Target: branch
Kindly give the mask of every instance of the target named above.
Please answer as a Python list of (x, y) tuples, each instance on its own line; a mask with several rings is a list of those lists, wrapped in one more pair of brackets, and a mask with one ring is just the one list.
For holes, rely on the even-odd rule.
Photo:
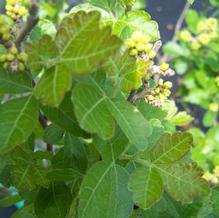
[(39, 4), (38, 0), (31, 0), (32, 3), (30, 8), (29, 11), (29, 16), (25, 26), (21, 30), (17, 37), (15, 42), (18, 47), (19, 47), (22, 42), (26, 37), (32, 30), (38, 22), (39, 20), (38, 14), (39, 8)]
[[(179, 18), (178, 19), (176, 24), (175, 27), (174, 33), (172, 38), (170, 42), (176, 42), (177, 40), (177, 36), (178, 32), (180, 32), (182, 28), (184, 20), (185, 20), (187, 10), (191, 7), (191, 4), (187, 2), (184, 7)], [(167, 55), (162, 55), (164, 56), (160, 56), (158, 59), (159, 63), (166, 62), (166, 61), (170, 61), (171, 59), (172, 58)]]

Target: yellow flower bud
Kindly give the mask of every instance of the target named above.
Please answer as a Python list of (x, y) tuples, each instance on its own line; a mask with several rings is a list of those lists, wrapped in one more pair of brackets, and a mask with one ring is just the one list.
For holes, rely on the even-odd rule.
[(152, 95), (150, 95), (146, 97), (148, 101), (152, 101), (156, 98)]
[(12, 47), (11, 49), (10, 47), (10, 53), (14, 55), (16, 55), (18, 53), (18, 49), (16, 47)]
[(135, 49), (131, 49), (129, 52), (129, 55), (132, 56), (136, 56), (138, 53), (139, 52)]
[(168, 89), (172, 88), (173, 85), (172, 82), (168, 81), (166, 82), (165, 82), (163, 86), (164, 86), (164, 88)]
[(149, 53), (153, 47), (153, 44), (149, 43), (147, 44), (145, 44), (144, 47), (144, 51), (147, 53)]
[(22, 52), (18, 55), (18, 59), (24, 62), (27, 61), (28, 57), (27, 53), (23, 52)]
[(160, 66), (160, 70), (165, 72), (165, 71), (169, 69), (169, 64), (167, 63), (162, 63)]
[(141, 52), (145, 50), (145, 44), (141, 43), (143, 42), (138, 42), (140, 43), (137, 43), (136, 48), (139, 52)]
[(14, 60), (15, 56), (14, 55), (9, 53), (9, 54), (6, 55), (6, 59), (7, 61), (11, 61)]
[(28, 10), (24, 7), (22, 7), (18, 10), (20, 11), (18, 12), (20, 16), (24, 16), (28, 14)]
[(204, 45), (206, 45), (210, 42), (210, 38), (208, 34), (202, 33), (204, 34), (200, 34), (197, 38), (200, 43)]
[(206, 30), (207, 29), (207, 25), (205, 21), (200, 21), (197, 26), (198, 31), (201, 32)]
[(213, 112), (218, 112), (219, 108), (219, 104), (215, 102), (213, 104), (212, 102), (209, 106), (209, 110)]
[(212, 17), (213, 18), (209, 18), (207, 21), (207, 25), (212, 29), (217, 29), (218, 23), (217, 19)]
[(5, 62), (6, 60), (6, 55), (4, 54), (0, 56), (0, 62)]
[(185, 42), (191, 42), (192, 41), (192, 37), (191, 33), (187, 30), (182, 30), (184, 31), (181, 31), (180, 35), (180, 39), (184, 41)]
[(17, 0), (7, 0), (7, 4), (13, 5), (17, 3)]
[(24, 71), (25, 69), (25, 67), (23, 63), (19, 63), (18, 68), (20, 71)]

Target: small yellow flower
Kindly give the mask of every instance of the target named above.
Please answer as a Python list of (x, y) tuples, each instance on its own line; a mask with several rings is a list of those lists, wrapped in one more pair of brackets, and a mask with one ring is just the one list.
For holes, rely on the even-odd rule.
[(138, 31), (137, 31), (133, 33), (131, 37), (131, 39), (137, 43), (139, 42), (143, 42), (144, 40), (144, 36), (142, 32)]
[(160, 70), (165, 72), (166, 71), (169, 69), (169, 64), (167, 63), (162, 63), (160, 66)]
[(154, 59), (156, 56), (156, 52), (154, 52), (153, 50), (149, 52), (148, 56), (150, 59)]
[(132, 56), (136, 56), (138, 53), (139, 52), (135, 49), (131, 49), (129, 52), (129, 55)]
[(211, 103), (209, 106), (209, 110), (213, 112), (218, 112), (219, 108), (219, 104), (215, 102)]
[(185, 42), (191, 42), (192, 41), (192, 37), (191, 33), (187, 30), (183, 30), (182, 32), (181, 30), (180, 36), (181, 40), (183, 40)]
[(147, 96), (147, 100), (150, 101), (152, 101), (156, 98), (152, 95), (148, 95), (150, 96)]
[(164, 88), (168, 89), (172, 88), (173, 85), (172, 82), (168, 81), (166, 82), (165, 82), (163, 86), (164, 86)]
[(216, 176), (219, 177), (219, 166), (216, 166), (213, 171)]
[(207, 29), (207, 25), (205, 21), (200, 21), (197, 26), (198, 31), (201, 32), (206, 30)]
[(207, 20), (207, 24), (209, 27), (210, 28), (215, 30), (216, 28), (217, 30), (218, 23), (217, 19), (212, 17)]
[(204, 33), (202, 34), (200, 34), (197, 38), (200, 43), (204, 45), (207, 45), (210, 41), (211, 40), (208, 34)]

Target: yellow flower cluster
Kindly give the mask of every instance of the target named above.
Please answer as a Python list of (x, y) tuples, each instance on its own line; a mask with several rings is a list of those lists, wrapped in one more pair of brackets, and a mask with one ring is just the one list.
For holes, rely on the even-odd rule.
[(2, 62), (5, 69), (9, 69), (13, 71), (24, 71), (25, 69), (25, 65), (24, 65), (28, 58), (28, 55), (24, 52), (19, 52), (17, 48), (14, 46), (10, 48), (8, 53), (0, 56), (0, 62)]
[(197, 26), (198, 34), (195, 36), (192, 35), (192, 33), (185, 29), (180, 32), (179, 37), (182, 41), (189, 43), (191, 43), (191, 46), (193, 50), (198, 50), (203, 46), (204, 46), (208, 45), (211, 41), (215, 40), (218, 36), (218, 30), (217, 32), (218, 26), (218, 20), (212, 17), (208, 19), (200, 21)]
[(6, 11), (7, 15), (11, 17), (12, 19), (17, 20), (27, 15), (28, 14), (28, 10), (27, 9), (24, 5), (24, 0), (7, 0), (6, 5)]
[(219, 183), (219, 166), (216, 166), (213, 171), (213, 173), (207, 172), (202, 176), (203, 178), (209, 182), (214, 185), (218, 185)]
[(218, 112), (219, 110), (219, 104), (215, 102), (211, 103), (209, 106), (209, 110), (213, 112)]
[(10, 27), (5, 20), (4, 16), (2, 15), (0, 15), (0, 39), (4, 40), (2, 41), (7, 41), (9, 40), (11, 35), (10, 32)]
[(171, 95), (171, 91), (170, 90), (172, 87), (172, 82), (168, 81), (164, 82), (164, 80), (163, 79), (159, 79), (157, 86), (152, 90), (151, 89), (151, 93), (146, 96), (146, 100), (148, 103), (158, 107), (161, 106), (162, 106), (163, 102)]
[(143, 32), (134, 32), (130, 39), (128, 39), (127, 44), (129, 51), (130, 56), (136, 56), (142, 54), (142, 53), (147, 54), (147, 56), (151, 59), (155, 58), (156, 54), (153, 50), (153, 45), (151, 42), (151, 38), (149, 35), (141, 33)]

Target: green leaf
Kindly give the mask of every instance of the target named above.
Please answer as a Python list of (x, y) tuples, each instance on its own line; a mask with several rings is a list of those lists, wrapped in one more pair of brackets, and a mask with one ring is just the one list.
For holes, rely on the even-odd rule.
[(58, 145), (61, 141), (63, 137), (64, 133), (64, 131), (55, 125), (53, 124), (50, 125), (45, 129), (44, 140), (46, 143), (51, 144), (56, 144)]
[(162, 121), (167, 115), (167, 112), (161, 109), (162, 108), (155, 107), (151, 105), (146, 103), (146, 102), (142, 100), (137, 102), (137, 107), (143, 115), (147, 120), (153, 119), (157, 119)]
[(26, 50), (28, 54), (29, 58), (28, 60), (28, 64), (31, 70), (31, 73), (35, 76), (40, 73), (42, 69), (44, 66), (48, 68), (52, 65), (51, 64), (50, 60), (54, 58), (58, 55), (58, 50), (54, 40), (49, 36), (48, 35), (44, 35), (38, 42), (35, 42), (27, 45)]
[(84, 144), (82, 141), (70, 134), (66, 134), (65, 136), (64, 145), (64, 164), (65, 168), (68, 167), (70, 167), (81, 174), (84, 173), (87, 169), (88, 163), (86, 149)]
[(172, 57), (176, 57), (181, 56), (188, 57), (190, 55), (190, 51), (188, 50), (189, 49), (180, 45), (175, 42), (168, 42), (168, 44), (167, 42), (163, 48), (164, 52), (164, 53)]
[(12, 100), (9, 101), (1, 105), (0, 106), (0, 128), (1, 130), (0, 135), (0, 139), (1, 143), (0, 148), (1, 152), (5, 152), (22, 143), (25, 142), (32, 132), (38, 120), (38, 105), (36, 101), (33, 97), (34, 96), (30, 96), (26, 97), (23, 97)]
[(156, 164), (173, 163), (178, 160), (180, 160), (183, 156), (189, 152), (192, 145), (192, 138), (191, 134), (187, 133), (175, 133), (172, 135), (168, 134), (164, 134), (159, 140), (152, 151), (151, 156), (151, 161)]
[(24, 73), (13, 74), (0, 67), (0, 94), (17, 94), (21, 93), (30, 92), (32, 91), (32, 82), (30, 78)]
[(97, 148), (101, 155), (103, 160), (106, 162), (108, 161), (110, 162), (114, 161), (115, 162), (124, 151), (126, 147), (128, 144), (128, 140), (123, 133), (120, 128), (117, 127), (113, 138), (107, 141), (105, 141), (99, 138), (95, 138), (94, 142), (97, 147)]
[(159, 30), (158, 25), (155, 21), (152, 21), (150, 16), (147, 12), (143, 11), (132, 10), (122, 17), (115, 23), (113, 31), (114, 33), (115, 34), (121, 38), (124, 39), (130, 38), (130, 37), (135, 31), (139, 31), (149, 35), (153, 40), (156, 40), (160, 38)]
[(47, 179), (53, 182), (72, 181), (76, 178), (82, 176), (82, 174), (81, 174), (77, 171), (76, 171), (71, 168), (67, 168), (63, 169), (56, 169), (49, 171), (46, 175)]
[(174, 124), (172, 125), (180, 126), (184, 126), (190, 124), (194, 119), (194, 118), (190, 116), (190, 115), (185, 112), (180, 112), (176, 114), (170, 121), (170, 123)]
[(115, 101), (110, 101), (110, 103), (109, 108), (111, 113), (126, 136), (129, 140), (130, 143), (134, 145), (137, 149), (141, 150), (145, 150), (148, 146), (147, 142), (148, 138), (151, 134), (152, 133), (150, 124), (145, 120), (143, 116), (138, 109), (127, 102), (125, 101), (121, 101), (113, 100)]
[[(190, 10), (192, 9), (188, 10), (186, 14), (186, 18), (185, 19), (189, 29), (193, 32), (195, 32), (193, 33), (197, 32), (197, 25), (198, 23), (201, 19), (197, 11), (195, 10)], [(193, 4), (194, 0), (190, 0), (190, 4), (192, 2)]]
[(79, 218), (88, 218), (92, 217), (101, 218), (128, 218), (132, 210), (133, 205), (132, 200), (132, 196), (127, 187), (128, 179), (128, 174), (125, 169), (119, 166), (112, 162), (111, 164), (107, 164), (103, 162), (99, 162), (89, 169), (82, 183), (79, 195)]
[(43, 165), (36, 162), (40, 159), (38, 159), (34, 157), (34, 153), (31, 151), (24, 150), (20, 148), (16, 148), (10, 155), (12, 162), (10, 165), (11, 172), (13, 181), (13, 186), (14, 184), (16, 188), (21, 191), (26, 190), (33, 190), (38, 185), (46, 185), (48, 184), (48, 180), (46, 178), (46, 169), (42, 166)]
[(217, 118), (217, 112), (215, 112), (208, 110), (210, 111), (205, 112), (203, 119), (203, 123), (205, 127), (209, 127), (214, 125), (215, 122), (216, 124)]
[(76, 136), (83, 137), (87, 137), (88, 135), (79, 127), (74, 114), (73, 105), (70, 99), (70, 95), (68, 94), (67, 94), (64, 99), (59, 106), (60, 107), (54, 108), (46, 106), (41, 107), (47, 118), (52, 122), (65, 131), (66, 131)]
[(43, 105), (51, 106), (52, 107), (56, 107), (60, 104), (64, 97), (66, 92), (71, 88), (72, 82), (72, 74), (67, 69), (63, 69), (63, 71), (58, 71), (58, 67), (54, 68), (54, 67), (45, 71), (44, 73), (38, 82), (37, 83), (34, 92), (35, 97), (41, 101)]
[(150, 168), (142, 167), (141, 168), (137, 168), (131, 175), (130, 177), (128, 187), (129, 185), (129, 190), (133, 192), (133, 197), (136, 204), (140, 206), (140, 208), (145, 209), (150, 208), (155, 202), (159, 200), (163, 191), (163, 182), (161, 178), (159, 173), (154, 169)]
[(77, 84), (73, 90), (72, 101), (73, 99), (75, 113), (78, 120), (82, 129), (92, 133), (97, 133), (101, 138), (105, 139), (109, 139), (114, 135), (114, 131), (115, 125), (113, 118), (110, 114), (110, 112), (107, 106), (107, 96), (104, 95), (95, 87), (94, 86), (81, 83), (82, 84)]
[(109, 11), (113, 11), (112, 10), (115, 6), (117, 2), (116, 0), (88, 0), (86, 1), (98, 7), (105, 9)]
[(164, 182), (165, 189), (175, 200), (180, 201), (183, 203), (190, 203), (195, 199), (205, 196), (209, 195), (209, 189), (206, 181), (200, 177), (204, 174), (203, 173), (202, 170), (194, 163), (189, 164), (185, 164), (181, 163), (183, 164), (164, 164), (160, 165), (157, 169), (160, 172)]
[(212, 190), (212, 195), (213, 207), (217, 215), (219, 215), (219, 203), (218, 205), (219, 199), (219, 188), (216, 188)]
[[(63, 19), (58, 29), (58, 32), (56, 38), (56, 43), (59, 49), (60, 53), (58, 59), (54, 60), (54, 64), (59, 64), (58, 68), (62, 69), (62, 68), (66, 69), (75, 74), (78, 73), (90, 73), (93, 69), (95, 67), (107, 60), (108, 58), (116, 52), (121, 45), (121, 41), (116, 37), (111, 35), (111, 27), (105, 27), (100, 30), (100, 13), (95, 11), (86, 14), (86, 13), (82, 11), (75, 14), (71, 14)], [(58, 72), (63, 70), (57, 70)]]
[(34, 204), (35, 208), (35, 212), (38, 217), (43, 218), (52, 218), (56, 217), (57, 218), (61, 218), (66, 217), (68, 210), (69, 210), (72, 199), (71, 195), (70, 190), (65, 184), (60, 183), (58, 184), (51, 184), (51, 185), (49, 189), (41, 188), (37, 196)]

